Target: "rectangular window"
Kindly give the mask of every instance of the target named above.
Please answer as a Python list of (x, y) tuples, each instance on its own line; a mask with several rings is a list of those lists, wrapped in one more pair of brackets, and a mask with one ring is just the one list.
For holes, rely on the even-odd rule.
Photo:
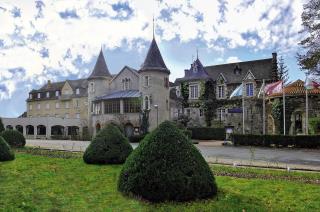
[(50, 109), (50, 104), (48, 103), (46, 103), (46, 109)]
[(225, 98), (225, 86), (221, 85), (222, 86), (218, 86), (218, 98)]
[(140, 111), (140, 107), (141, 107), (139, 99), (124, 99), (124, 113), (139, 113)]
[(246, 95), (249, 96), (253, 96), (253, 83), (247, 83), (246, 86)]
[(41, 106), (39, 102), (37, 105), (37, 109), (40, 110), (41, 108)]
[(29, 110), (32, 111), (32, 104), (29, 105)]
[(199, 97), (199, 92), (198, 85), (190, 85), (190, 99), (198, 99)]
[(50, 93), (48, 92), (46, 92), (46, 97), (49, 98), (50, 98)]
[(225, 111), (225, 109), (219, 108), (221, 109), (217, 109), (217, 114), (218, 112), (217, 116), (220, 121), (224, 121), (225, 119), (225, 114), (226, 116)]
[(76, 118), (79, 119), (80, 119), (80, 113), (76, 113)]
[(75, 100), (75, 107), (78, 108), (79, 108), (79, 100)]
[(112, 101), (106, 101), (104, 102), (105, 108), (105, 114), (120, 113), (120, 100), (114, 100)]
[(55, 106), (56, 106), (56, 109), (59, 109), (60, 108), (60, 104), (57, 102)]
[(39, 99), (41, 98), (41, 94), (39, 92), (37, 95), (38, 100)]
[(32, 99), (32, 94), (29, 94), (29, 99)]
[(55, 94), (56, 97), (59, 97), (59, 91), (56, 91)]
[(199, 113), (200, 117), (203, 116), (203, 109), (199, 109)]
[(80, 93), (80, 89), (78, 87), (76, 90), (76, 95), (79, 95)]
[(95, 91), (95, 87), (93, 82), (91, 82), (90, 85), (90, 89), (91, 93), (94, 93)]
[(69, 102), (66, 102), (65, 104), (65, 108), (68, 109), (69, 109)]
[(144, 86), (147, 86), (145, 87), (149, 86), (149, 80), (150, 80), (149, 76), (144, 76)]

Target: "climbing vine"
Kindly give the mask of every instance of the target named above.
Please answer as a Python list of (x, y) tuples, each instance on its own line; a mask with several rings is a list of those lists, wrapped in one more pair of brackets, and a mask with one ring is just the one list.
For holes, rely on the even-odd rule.
[(189, 107), (188, 101), (189, 97), (189, 83), (185, 82), (182, 82), (180, 86), (181, 93), (182, 99), (183, 97), (182, 102), (182, 107), (183, 109)]
[(271, 113), (272, 117), (280, 123), (280, 130), (282, 133), (283, 129), (283, 106), (282, 102), (278, 99), (276, 99), (272, 104)]

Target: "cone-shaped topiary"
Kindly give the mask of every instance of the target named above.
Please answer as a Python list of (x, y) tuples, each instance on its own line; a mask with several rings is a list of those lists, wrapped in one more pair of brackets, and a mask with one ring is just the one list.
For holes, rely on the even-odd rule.
[(10, 147), (7, 143), (3, 138), (3, 137), (0, 136), (0, 161), (10, 161), (15, 159), (14, 153), (12, 151)]
[(128, 158), (121, 171), (118, 183), (118, 190), (128, 195), (132, 195), (146, 199), (153, 202), (158, 202), (170, 200), (177, 201), (184, 201), (211, 197), (217, 193), (217, 188), (214, 177), (207, 163), (199, 152), (177, 126), (173, 122), (165, 121), (155, 130), (144, 138), (144, 139)]
[(129, 154), (133, 151), (132, 147), (129, 143), (127, 138), (123, 135), (117, 127), (113, 125), (107, 125), (104, 129), (100, 130), (100, 131), (87, 148), (83, 156), (84, 161), (89, 164), (119, 164), (124, 163)]
[(24, 136), (19, 131), (15, 130), (14, 130), (9, 129), (4, 131), (0, 134), (11, 147), (24, 147), (26, 143), (26, 140)]

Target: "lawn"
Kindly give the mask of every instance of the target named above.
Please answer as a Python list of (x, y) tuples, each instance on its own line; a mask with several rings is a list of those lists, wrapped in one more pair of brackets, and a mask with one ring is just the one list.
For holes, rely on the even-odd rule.
[[(320, 173), (289, 173), (282, 171), (227, 167), (213, 165), (212, 168), (217, 174), (216, 178), (219, 189), (217, 197), (211, 199), (184, 203), (174, 203), (170, 202), (158, 204), (153, 204), (143, 201), (122, 196), (116, 189), (117, 180), (121, 167), (120, 165), (109, 165), (105, 166), (93, 165), (86, 165), (79, 154), (71, 155), (69, 159), (56, 158), (59, 153), (48, 157), (21, 152), (16, 154), (16, 161), (0, 163), (0, 211), (118, 211), (234, 211), (269, 211), (320, 211), (320, 184), (316, 182), (320, 177)], [(238, 177), (223, 176), (225, 175), (233, 175)]]

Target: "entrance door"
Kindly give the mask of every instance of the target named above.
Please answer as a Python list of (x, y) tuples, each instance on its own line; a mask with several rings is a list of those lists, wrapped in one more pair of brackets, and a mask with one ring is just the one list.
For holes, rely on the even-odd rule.
[(302, 116), (300, 112), (298, 113), (296, 113), (295, 118), (295, 133), (297, 134), (302, 133)]

